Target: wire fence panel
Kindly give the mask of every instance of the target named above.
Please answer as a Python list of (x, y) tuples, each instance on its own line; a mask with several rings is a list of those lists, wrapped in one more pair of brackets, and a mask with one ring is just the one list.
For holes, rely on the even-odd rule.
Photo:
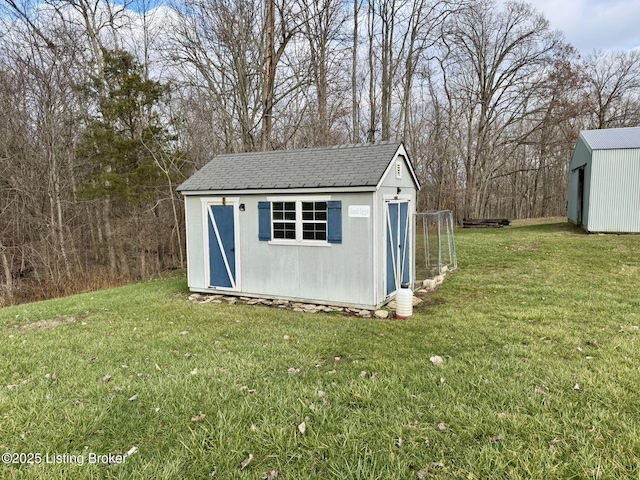
[(454, 225), (452, 210), (432, 211), (416, 213), (415, 218), (416, 265), (415, 270), (416, 287), (421, 287), (423, 279), (431, 279), (447, 271), (451, 271), (457, 269), (457, 261), (453, 229)]

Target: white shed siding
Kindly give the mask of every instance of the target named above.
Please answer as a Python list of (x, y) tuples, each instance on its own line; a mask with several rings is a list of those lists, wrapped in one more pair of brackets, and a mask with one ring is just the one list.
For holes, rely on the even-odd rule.
[(640, 232), (640, 149), (617, 149), (615, 150), (593, 150), (592, 155), (592, 167), (591, 176), (598, 180), (590, 183), (589, 217), (586, 225), (587, 231), (600, 232)]
[(187, 262), (188, 266), (187, 273), (188, 288), (203, 288), (205, 284), (205, 270), (204, 266), (205, 260), (204, 255), (205, 249), (204, 242), (202, 218), (202, 203), (200, 197), (196, 196), (185, 196), (186, 231), (187, 253)]
[(266, 201), (268, 197), (254, 196), (246, 200), (247, 211), (257, 212), (242, 223), (242, 248), (244, 261), (242, 266), (243, 284), (243, 291), (273, 297), (303, 299), (310, 301), (339, 303), (357, 305), (375, 305), (373, 278), (373, 248), (371, 242), (373, 227), (373, 218), (349, 218), (348, 213), (349, 205), (366, 205), (373, 211), (373, 191), (364, 193), (332, 194), (330, 200), (340, 200), (342, 204), (342, 243), (324, 246), (290, 245), (275, 244), (258, 240), (257, 201)]
[[(342, 243), (323, 246), (295, 245), (281, 245), (258, 240), (258, 202), (267, 200), (267, 195), (240, 195), (240, 203), (245, 204), (245, 211), (239, 213), (239, 224), (236, 233), (239, 237), (241, 262), (236, 265), (242, 280), (242, 294), (250, 295), (369, 307), (377, 305), (374, 281), (374, 260), (373, 233), (375, 192), (331, 194), (331, 199), (342, 201)], [(202, 210), (203, 204), (200, 196), (185, 196), (185, 205), (188, 220), (187, 231), (189, 239), (188, 260), (188, 286), (196, 291), (211, 291), (206, 274), (206, 250)], [(349, 205), (369, 206), (371, 213), (369, 217), (348, 217)], [(302, 198), (299, 193), (290, 198)], [(285, 193), (277, 197), (287, 197)]]

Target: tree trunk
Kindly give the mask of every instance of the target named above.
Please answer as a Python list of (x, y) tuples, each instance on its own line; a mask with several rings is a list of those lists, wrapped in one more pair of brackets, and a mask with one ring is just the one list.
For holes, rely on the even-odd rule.
[(104, 199), (102, 212), (104, 229), (104, 234), (107, 247), (110, 270), (111, 275), (115, 277), (118, 273), (118, 267), (114, 234), (112, 227), (110, 217), (111, 205), (111, 201), (108, 197)]
[(272, 117), (274, 96), (275, 72), (275, 44), (274, 40), (275, 28), (275, 9), (274, 0), (267, 0), (266, 5), (265, 34), (264, 78), (264, 83), (262, 93), (262, 104), (263, 108), (261, 146), (262, 151), (271, 150)]
[(367, 140), (370, 144), (375, 142), (376, 123), (376, 112), (377, 108), (376, 95), (375, 76), (376, 68), (374, 60), (374, 42), (375, 14), (373, 2), (369, 2), (368, 21), (369, 50), (368, 54), (369, 72), (369, 99), (370, 119)]
[(357, 91), (357, 75), (358, 31), (358, 19), (360, 4), (359, 0), (354, 0), (353, 5), (354, 8), (353, 13), (354, 17), (353, 28), (352, 62), (351, 82), (352, 92), (352, 141), (355, 144), (360, 142), (359, 129), (359, 105)]
[(327, 96), (328, 92), (327, 69), (326, 46), (322, 43), (317, 54), (317, 70), (316, 79), (319, 125), (319, 132), (318, 145), (325, 146), (328, 144), (329, 136), (329, 125), (327, 103), (328, 103)]
[(5, 278), (5, 282), (4, 289), (5, 293), (4, 296), (4, 300), (0, 296), (0, 299), (4, 301), (0, 305), (6, 305), (11, 303), (13, 295), (13, 284), (10, 264), (6, 255), (6, 249), (0, 240), (0, 258), (2, 261), (2, 265)]

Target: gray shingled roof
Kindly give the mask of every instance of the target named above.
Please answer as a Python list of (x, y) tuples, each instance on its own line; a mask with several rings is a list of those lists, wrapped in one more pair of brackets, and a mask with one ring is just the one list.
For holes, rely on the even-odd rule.
[(361, 144), (336, 147), (295, 150), (245, 153), (220, 155), (212, 160), (178, 187), (177, 191), (202, 191), (306, 188), (337, 187), (361, 187), (377, 185), (400, 145), (400, 142), (383, 142), (374, 144)]
[(587, 130), (580, 132), (583, 138), (589, 147), (593, 150), (623, 149), (640, 148), (640, 127), (630, 127), (628, 128), (618, 128), (595, 130)]

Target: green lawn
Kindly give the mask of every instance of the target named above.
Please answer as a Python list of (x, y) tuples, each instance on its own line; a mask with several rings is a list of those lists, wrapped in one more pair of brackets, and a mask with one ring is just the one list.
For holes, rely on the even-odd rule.
[[(284, 479), (378, 479), (455, 478), (465, 479), (640, 478), (640, 236), (587, 235), (567, 224), (558, 223), (509, 227), (497, 230), (456, 230), (459, 267), (408, 321), (364, 319), (333, 314), (305, 314), (264, 307), (188, 303), (183, 276), (0, 310), (0, 453), (40, 454), (39, 465), (0, 465), (0, 478), (138, 478), (142, 479), (211, 478), (269, 478), (274, 470)], [(121, 454), (138, 448), (120, 464), (88, 464), (91, 455)], [(435, 367), (429, 358), (439, 354), (445, 362)], [(71, 454), (85, 464), (69, 463)], [(241, 464), (251, 456), (252, 461), (241, 471)], [(297, 427), (304, 421), (304, 435)]]

